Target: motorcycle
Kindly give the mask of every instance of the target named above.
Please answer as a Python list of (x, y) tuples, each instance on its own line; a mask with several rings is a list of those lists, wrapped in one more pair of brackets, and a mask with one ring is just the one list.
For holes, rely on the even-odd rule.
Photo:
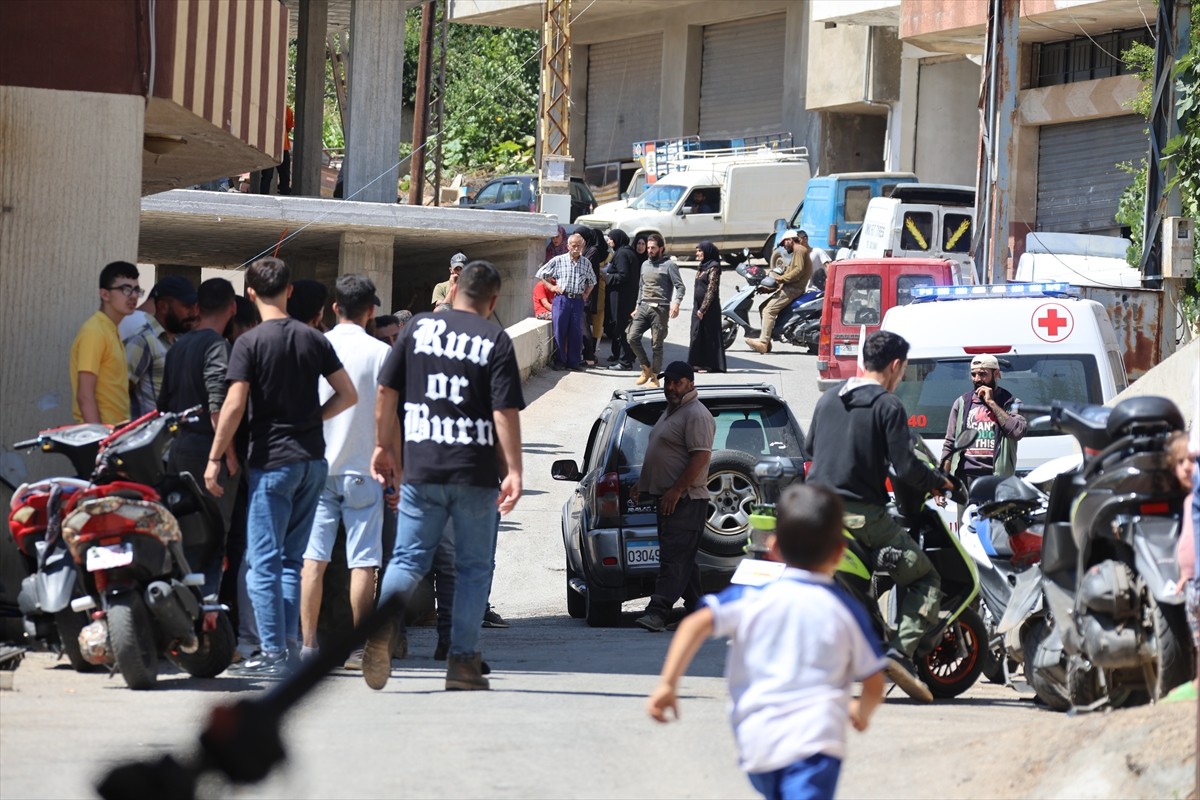
[[(89, 620), (86, 614), (71, 609), (72, 600), (84, 594), (73, 560), (62, 537), (62, 517), (64, 508), (73, 505), (77, 493), (90, 485), (89, 481), (78, 478), (58, 477), (23, 484), (16, 488), (10, 500), (8, 519), (9, 531), (20, 555), (25, 575), (21, 582), (17, 602), (26, 637), (40, 643), (65, 656), (76, 671), (86, 672), (96, 668), (80, 652), (79, 635)], [(62, 439), (77, 451), (83, 474), (89, 474), (99, 450), (99, 442), (111, 433), (111, 426), (92, 424), (71, 426), (44, 432), (43, 436)], [(37, 445), (37, 439), (15, 443), (14, 450)]]
[[(739, 327), (744, 331), (744, 336), (751, 338), (759, 336), (761, 331), (750, 324), (750, 316), (756, 294), (773, 292), (777, 284), (774, 276), (765, 268), (750, 264), (747, 252), (746, 259), (735, 268), (736, 272), (747, 279), (747, 284), (732, 296), (722, 307), (722, 346), (727, 349), (737, 340)], [(788, 341), (783, 332), (798, 308), (818, 297), (823, 298), (823, 293), (812, 291), (799, 296), (777, 317), (772, 339), (776, 341)], [(769, 296), (759, 304), (760, 317), (763, 308), (769, 300)], [(819, 320), (819, 308), (823, 300), (817, 299), (817, 315)]]
[(1045, 682), (1062, 686), (1062, 696), (1055, 708), (1114, 706), (1156, 700), (1195, 675), (1194, 654), (1179, 585), (1179, 569), (1173, 553), (1179, 535), (1184, 494), (1167, 462), (1163, 444), (1171, 433), (1184, 427), (1179, 409), (1166, 398), (1146, 396), (1125, 399), (1112, 408), (1057, 400), (1046, 406), (1020, 405), (1020, 414), (1044, 414), (1051, 429), (1075, 436), (1087, 455), (1080, 469), (1059, 475), (1052, 485), (1043, 540), (1041, 585), (1056, 632), (1042, 641), (1032, 655), (1032, 669)]
[(797, 346), (804, 347), (812, 354), (817, 353), (821, 317), (824, 304), (824, 290), (809, 291), (801, 296), (799, 304), (793, 304), (791, 317), (785, 322), (780, 333), (783, 340)]
[(157, 680), (158, 657), (162, 654), (195, 677), (214, 677), (230, 665), (237, 641), (225, 607), (200, 593), (206, 575), (192, 570), (191, 563), (211, 565), (218, 560), (224, 532), (218, 511), (190, 473), (168, 474), (164, 468), (163, 454), (182, 422), (196, 419), (199, 408), (177, 413), (152, 412), (82, 447), (75, 426), (42, 433), (34, 442), (45, 452), (59, 452), (68, 456), (82, 473), (90, 448), (96, 448), (90, 483), (74, 491), (61, 510), (61, 536), (72, 558), (84, 594), (69, 604), (75, 612), (91, 612), (92, 620), (78, 635), (82, 658), (93, 664), (116, 665), (130, 689), (150, 689)]
[[(913, 658), (918, 673), (935, 698), (953, 698), (963, 693), (977, 681), (987, 657), (988, 636), (981, 617), (972, 607), (979, 592), (979, 578), (973, 562), (939, 513), (926, 504), (932, 495), (903, 484), (891, 476), (895, 502), (894, 515), (931, 560), (940, 577), (943, 596), (938, 622), (925, 632)], [(856, 540), (851, 532), (855, 522), (850, 514), (844, 531), (848, 544), (834, 579), (861, 602), (871, 619), (881, 641), (887, 642), (898, 625), (902, 588), (895, 585), (883, 564)], [(761, 505), (751, 516), (751, 541), (746, 550), (756, 560), (766, 556), (766, 535), (774, 530), (774, 508)], [(758, 462), (755, 472), (762, 484), (778, 484), (795, 478), (796, 468), (789, 459), (772, 458)], [(913, 447), (919, 459), (935, 470), (938, 463), (920, 438), (913, 436)], [(735, 583), (764, 582), (752, 575), (762, 567), (752, 563), (733, 577)], [(965, 429), (954, 442), (955, 452), (968, 448), (978, 434), (973, 429)], [(964, 503), (968, 500), (964, 485), (949, 475), (954, 487), (949, 493), (952, 501)], [(879, 607), (883, 593), (888, 593), (887, 614)]]

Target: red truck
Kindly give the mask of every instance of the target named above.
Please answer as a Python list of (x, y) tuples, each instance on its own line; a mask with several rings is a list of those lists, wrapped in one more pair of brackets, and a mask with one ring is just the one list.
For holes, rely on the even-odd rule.
[(863, 258), (839, 261), (829, 264), (819, 336), (817, 362), (819, 390), (824, 391), (856, 374), (860, 335), (879, 330), (883, 316), (892, 306), (909, 304), (913, 287), (931, 285), (950, 285), (955, 283), (956, 265), (948, 260), (920, 258)]

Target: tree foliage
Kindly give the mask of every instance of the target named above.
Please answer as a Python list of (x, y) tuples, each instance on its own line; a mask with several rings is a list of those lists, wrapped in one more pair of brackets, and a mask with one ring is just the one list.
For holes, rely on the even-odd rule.
[[(1180, 132), (1164, 145), (1164, 159), (1170, 161), (1174, 168), (1166, 190), (1179, 189), (1182, 202), (1182, 213), (1194, 220), (1200, 220), (1200, 29), (1193, 27), (1189, 51), (1177, 61), (1173, 77)], [(1128, 255), (1129, 262), (1135, 266), (1139, 263), (1145, 237), (1144, 224), (1148, 169), (1147, 160), (1143, 158), (1139, 164), (1126, 163), (1122, 165), (1134, 178), (1121, 197), (1116, 219), (1131, 228), (1132, 245)], [(1130, 103), (1130, 108), (1148, 119), (1152, 112), (1154, 76), (1154, 47), (1137, 42), (1121, 55), (1136, 72), (1143, 82), (1141, 91)], [(1184, 286), (1183, 309), (1188, 320), (1195, 326), (1200, 296), (1200, 276), (1196, 276)]]

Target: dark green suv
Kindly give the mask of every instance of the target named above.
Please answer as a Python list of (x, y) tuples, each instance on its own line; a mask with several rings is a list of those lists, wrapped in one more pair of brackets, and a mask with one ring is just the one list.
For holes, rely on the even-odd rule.
[[(572, 460), (560, 460), (551, 465), (554, 479), (578, 483), (562, 510), (562, 527), (566, 564), (567, 613), (594, 626), (619, 626), (623, 601), (650, 596), (658, 571), (658, 541), (654, 503), (632, 504), (628, 490), (638, 482), (650, 431), (667, 406), (663, 391), (657, 390), (617, 390), (591, 427), (581, 465)], [(762, 497), (753, 466), (766, 456), (789, 457), (803, 475), (803, 432), (784, 400), (767, 384), (750, 385), (699, 385), (698, 398), (716, 419), (716, 432), (708, 479), (710, 495), (709, 511), (697, 558), (706, 590), (725, 585), (745, 552), (750, 510)]]

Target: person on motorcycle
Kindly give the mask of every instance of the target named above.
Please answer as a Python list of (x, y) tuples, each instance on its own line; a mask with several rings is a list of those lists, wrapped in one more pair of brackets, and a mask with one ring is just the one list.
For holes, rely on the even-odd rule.
[(786, 252), (784, 272), (776, 277), (778, 288), (762, 309), (762, 328), (758, 340), (748, 337), (744, 340), (750, 348), (761, 354), (770, 353), (772, 336), (776, 318), (785, 309), (798, 297), (803, 294), (814, 270), (809, 249), (802, 243), (807, 241), (806, 233), (789, 230), (782, 235), (781, 244)]
[(888, 512), (887, 476), (890, 463), (896, 479), (920, 489), (952, 488), (950, 479), (922, 463), (914, 454), (904, 406), (894, 393), (906, 370), (909, 342), (890, 331), (877, 331), (867, 337), (862, 350), (863, 376), (850, 379), (823, 394), (816, 405), (805, 445), (812, 463), (805, 480), (829, 487), (843, 497), (849, 533), (876, 558), (876, 570), (890, 574), (904, 593), (899, 609), (899, 625), (889, 644), (887, 675), (909, 695), (928, 701), (933, 697), (918, 676), (911, 660), (924, 633), (937, 621), (940, 601), (940, 578), (928, 556)]

